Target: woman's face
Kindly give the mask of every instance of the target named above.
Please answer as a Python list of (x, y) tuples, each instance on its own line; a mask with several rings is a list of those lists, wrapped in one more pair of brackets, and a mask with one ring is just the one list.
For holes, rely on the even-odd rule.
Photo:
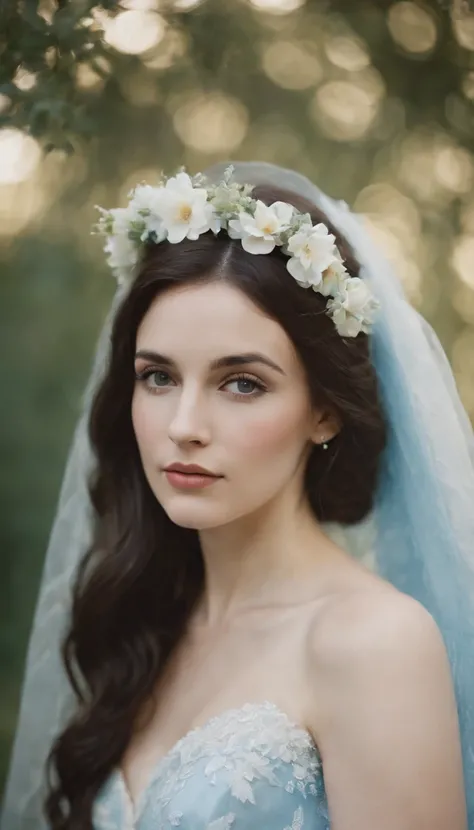
[[(330, 437), (311, 406), (303, 369), (291, 341), (278, 323), (266, 316), (239, 290), (225, 283), (213, 283), (175, 288), (156, 298), (137, 331), (135, 365), (136, 380), (132, 403), (132, 421), (145, 474), (156, 497), (172, 521), (181, 526), (199, 530), (223, 525), (253, 513), (288, 490), (301, 489), (305, 462), (314, 441)], [(209, 487), (184, 490), (171, 483), (163, 469), (176, 462), (199, 465), (220, 476)], [(226, 358), (251, 353), (256, 357), (248, 363), (241, 361), (232, 365), (212, 365)], [(257, 356), (275, 366), (259, 362)]]

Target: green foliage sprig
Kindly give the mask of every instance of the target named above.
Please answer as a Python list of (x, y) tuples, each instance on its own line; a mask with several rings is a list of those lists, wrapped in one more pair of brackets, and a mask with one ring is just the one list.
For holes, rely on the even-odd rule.
[[(0, 115), (0, 126), (10, 125), (21, 129), (42, 140), (46, 151), (57, 148), (71, 153), (74, 148), (74, 139), (78, 136), (87, 137), (93, 133), (93, 122), (88, 111), (88, 92), (79, 88), (76, 81), (77, 66), (85, 62), (99, 75), (104, 76), (103, 63), (98, 59), (110, 54), (99, 30), (93, 28), (93, 9), (100, 8), (113, 13), (120, 9), (116, 0), (59, 0), (53, 6), (51, 15), (45, 16), (39, 8), (39, 0), (0, 0), (0, 92), (11, 101)], [(15, 82), (22, 70), (34, 74), (34, 83), (28, 88), (23, 88)]]

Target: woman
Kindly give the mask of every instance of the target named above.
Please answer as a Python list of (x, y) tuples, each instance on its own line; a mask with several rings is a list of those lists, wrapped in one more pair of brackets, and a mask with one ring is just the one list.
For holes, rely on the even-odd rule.
[[(80, 424), (51, 543), (34, 633), (2, 830), (40, 826), (43, 792), (38, 775), (28, 780), (53, 736), (44, 814), (52, 830), (247, 829), (430, 830), (474, 828), (473, 800), (466, 801), (473, 778), (472, 674), (474, 579), (469, 553), (472, 538), (472, 435), (437, 338), (407, 304), (385, 265), (345, 206), (329, 201), (303, 178), (272, 166), (241, 164), (235, 179), (220, 166), (204, 181), (192, 181), (183, 173), (155, 188), (137, 187), (127, 208), (102, 213), (109, 262), (122, 285), (114, 311), (109, 363), (104, 365), (105, 330), (85, 414), (94, 455), (91, 476)], [(62, 656), (76, 700), (72, 705), (52, 654), (42, 647), (67, 613), (66, 589), (83, 549)], [(364, 555), (373, 554), (372, 568), (348, 552), (359, 537)], [(32, 704), (41, 689), (49, 700), (34, 711)], [(363, 520), (377, 533), (371, 544)]]

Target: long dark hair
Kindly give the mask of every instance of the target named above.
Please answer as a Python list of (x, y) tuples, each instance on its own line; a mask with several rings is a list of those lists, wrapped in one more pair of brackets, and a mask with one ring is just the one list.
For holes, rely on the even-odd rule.
[[(54, 743), (48, 760), (49, 790), (44, 809), (53, 830), (92, 830), (92, 808), (96, 795), (129, 745), (138, 716), (151, 699), (167, 662), (183, 635), (191, 613), (204, 589), (204, 571), (197, 530), (175, 526), (154, 496), (143, 472), (131, 419), (136, 332), (154, 297), (177, 285), (221, 279), (239, 288), (263, 311), (278, 321), (294, 344), (306, 373), (310, 396), (315, 405), (326, 405), (339, 416), (343, 428), (324, 453), (316, 446), (307, 463), (304, 479), (305, 494), (317, 519), (351, 524), (365, 518), (373, 503), (380, 457), (386, 441), (386, 427), (379, 400), (377, 380), (370, 358), (370, 338), (362, 333), (355, 338), (341, 338), (325, 311), (326, 299), (316, 292), (302, 289), (288, 274), (285, 258), (278, 249), (266, 256), (251, 255), (226, 235), (208, 233), (195, 240), (173, 245), (165, 242), (147, 247), (136, 280), (115, 317), (111, 339), (111, 358), (106, 374), (94, 398), (88, 429), (98, 464), (89, 489), (95, 516), (95, 539), (80, 566), (75, 585), (70, 628), (63, 646), (63, 660), (78, 700), (76, 714)], [(291, 203), (331, 228), (352, 277), (360, 270), (348, 245), (322, 214), (296, 195), (276, 188), (257, 187), (253, 194), (269, 204), (280, 199)]]

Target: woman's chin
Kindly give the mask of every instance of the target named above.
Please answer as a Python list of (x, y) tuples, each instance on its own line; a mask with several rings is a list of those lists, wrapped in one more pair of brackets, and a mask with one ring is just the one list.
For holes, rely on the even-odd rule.
[(194, 529), (198, 531), (220, 526), (229, 520), (223, 517), (219, 512), (208, 505), (195, 505), (191, 506), (166, 504), (163, 500), (161, 503), (170, 520), (175, 524), (184, 528)]

